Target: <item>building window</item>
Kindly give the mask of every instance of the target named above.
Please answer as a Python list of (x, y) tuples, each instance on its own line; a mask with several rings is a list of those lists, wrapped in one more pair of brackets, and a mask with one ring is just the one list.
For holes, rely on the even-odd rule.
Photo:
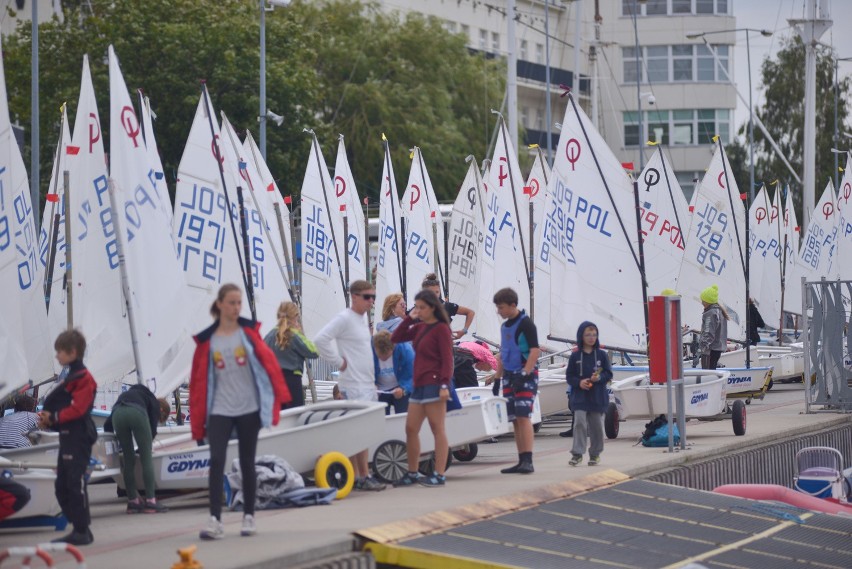
[(456, 22), (448, 20), (444, 22), (444, 27), (446, 30), (452, 34), (455, 34), (457, 29), (457, 24)]
[(488, 31), (480, 28), (479, 33), (479, 49), (483, 51), (487, 50)]
[(528, 60), (528, 44), (527, 40), (521, 40), (520, 45), (520, 51), (519, 58), (522, 60)]
[(536, 113), (535, 130), (541, 131), (544, 130), (544, 119), (542, 110), (540, 108), (536, 108)]
[(544, 64), (544, 48), (543, 44), (537, 43), (536, 46), (536, 62), (540, 64)]
[(500, 35), (495, 32), (491, 32), (492, 51), (496, 53), (500, 51)]
[(521, 123), (525, 128), (529, 128), (530, 124), (529, 123), (529, 107), (523, 106), (521, 108)]
[[(719, 65), (706, 45), (690, 45), (655, 46), (640, 47), (642, 56), (645, 60), (644, 70), (641, 70), (643, 83), (658, 83), (699, 81), (728, 82), (726, 73), (729, 65), (729, 46), (725, 45), (714, 46), (719, 60)], [(622, 47), (623, 82), (629, 84), (636, 83), (636, 50), (632, 47)]]
[(697, 15), (728, 14), (730, 1), (726, 0), (649, 0), (641, 5), (638, 0), (622, 0), (622, 15), (632, 17), (635, 8), (638, 16), (685, 15), (693, 14)]
[(676, 171), (675, 174), (677, 181), (683, 191), (685, 197), (688, 202), (690, 201), (699, 182), (699, 172), (689, 171)]
[(464, 37), (466, 41), (470, 42), (470, 30), (468, 25), (462, 23), (461, 28), (461, 33)]
[[(672, 146), (710, 144), (714, 135), (719, 135), (724, 143), (730, 142), (730, 111), (726, 109), (669, 110), (655, 110), (643, 111), (643, 123), (645, 127), (645, 135), (648, 140)], [(624, 143), (626, 147), (640, 145), (639, 134), (638, 114), (634, 112), (623, 112)]]

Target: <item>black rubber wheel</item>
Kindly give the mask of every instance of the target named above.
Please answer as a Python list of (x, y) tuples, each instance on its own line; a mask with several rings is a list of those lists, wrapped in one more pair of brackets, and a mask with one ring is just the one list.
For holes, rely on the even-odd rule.
[(452, 454), (453, 458), (461, 462), (469, 462), (473, 460), (477, 456), (478, 452), (478, 445), (475, 443), (471, 443), (464, 446), (453, 451)]
[(736, 400), (733, 405), (732, 412), (732, 421), (734, 433), (737, 436), (743, 436), (746, 432), (747, 420), (746, 405), (740, 400)]
[[(419, 463), (418, 471), (425, 476), (431, 476), (436, 471), (435, 466), (435, 455), (433, 451), (427, 455), (427, 457), (422, 459)], [(452, 463), (453, 456), (453, 452), (448, 452), (445, 470), (449, 469)]]
[(615, 403), (610, 402), (605, 413), (605, 422), (604, 420), (605, 433), (608, 439), (615, 439), (618, 437), (620, 425), (619, 424), (619, 416), (618, 409)]
[(407, 451), (406, 444), (399, 440), (391, 440), (381, 443), (374, 453), (372, 465), (373, 472), (378, 479), (386, 483), (392, 484), (400, 480), (407, 472)]

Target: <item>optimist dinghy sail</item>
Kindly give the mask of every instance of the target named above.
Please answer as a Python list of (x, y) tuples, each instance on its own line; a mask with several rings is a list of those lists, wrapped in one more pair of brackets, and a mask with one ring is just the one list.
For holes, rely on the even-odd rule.
[(837, 203), (838, 226), (837, 245), (837, 263), (840, 280), (852, 280), (852, 173), (850, 169), (852, 165), (852, 153), (847, 152), (847, 167), (845, 171), (838, 190)]
[[(243, 248), (247, 253), (255, 305), (256, 319), (264, 325), (262, 331), (269, 331), (277, 322), (277, 309), (281, 302), (291, 300), (288, 290), (289, 282), (284, 270), (281, 240), (272, 203), (261, 189), (262, 182), (253, 160), (248, 160), (232, 125), (223, 114), (220, 145), (225, 159), (224, 166), (230, 175), (235, 194), (239, 193), (240, 187), (247, 221), (245, 236), (248, 240), (249, 246)], [(238, 194), (237, 205), (240, 199)]]
[(678, 290), (677, 282), (685, 248), (685, 240), (682, 229), (688, 221), (688, 205), (682, 190), (675, 176), (673, 168), (660, 145), (638, 177), (639, 209), (640, 213), (648, 294), (653, 296), (668, 288)]
[(157, 190), (145, 145), (141, 137), (141, 125), (136, 115), (113, 48), (109, 47), (110, 83), (111, 181), (113, 188), (112, 212), (119, 214), (114, 218), (125, 269), (124, 290), (131, 318), (132, 334), (134, 338), (138, 382), (147, 385), (158, 397), (168, 393), (185, 380), (190, 365), (193, 348), (188, 325), (190, 307), (185, 298), (186, 288), (168, 223), (161, 212), (166, 205)]
[(401, 214), (400, 206), (388, 141), (383, 134), (384, 158), (379, 209), (379, 239), (377, 255), (376, 290), (377, 296), (375, 305), (380, 311), (385, 299), (391, 293), (404, 293), (402, 262), (402, 243), (400, 237), (399, 221)]
[(691, 221), (687, 235), (684, 256), (677, 285), (682, 298), (682, 322), (694, 330), (700, 330), (703, 309), (700, 299), (701, 290), (715, 283), (719, 289), (719, 300), (731, 318), (728, 324), (728, 337), (736, 339), (745, 338), (746, 315), (745, 292), (745, 209), (725, 152), (717, 137), (718, 144), (705, 175), (695, 192)]
[(163, 166), (160, 157), (155, 137), (153, 126), (154, 115), (151, 109), (149, 98), (142, 93), (142, 89), (138, 90), (142, 128), (149, 165), (151, 169), (149, 173), (153, 187), (157, 193), (157, 200), (161, 207), (161, 211), (167, 224), (171, 226), (173, 222), (173, 208), (165, 179)]
[(612, 153), (589, 119), (568, 92), (568, 102), (556, 154), (542, 229), (541, 246), (538, 252), (542, 262), (550, 262), (552, 288), (550, 336), (573, 340), (580, 323), (585, 320), (595, 321), (608, 345), (629, 350), (642, 350), (645, 345), (645, 325), (638, 255), (638, 240), (635, 215), (624, 215), (635, 210), (633, 187), (620, 162)]
[(799, 260), (801, 228), (798, 222), (791, 192), (789, 186), (786, 189), (786, 198), (784, 202), (784, 210), (783, 217), (785, 242), (784, 291), (783, 310), (795, 314), (801, 314), (802, 310), (801, 295), (802, 290), (801, 283), (797, 278)]
[[(25, 384), (27, 380), (42, 381), (54, 375), (53, 355), (44, 294), (43, 270), (39, 258), (38, 230), (34, 216), (29, 184), (21, 153), (11, 127), (4, 69), (0, 60), (0, 312), (10, 336), (10, 345), (7, 349), (9, 354), (22, 353), (26, 360), (26, 371), (22, 376), (19, 366), (13, 366), (14, 376), (4, 372), (4, 381), (15, 387)], [(12, 355), (9, 360), (17, 360), (17, 356)]]
[(444, 272), (444, 227), (438, 203), (420, 148), (414, 147), (409, 180), (401, 201), (402, 214), (406, 222), (404, 238), (405, 244), (405, 251), (407, 306), (414, 306), (414, 296), (421, 290), (422, 281), (427, 274), (434, 273), (441, 284), (442, 294), (446, 294), (447, 282)]
[(311, 140), (310, 153), (301, 192), (302, 230), (302, 317), (305, 334), (312, 337), (339, 312), (348, 305), (348, 283), (344, 282), (342, 262), (345, 254), (342, 218), (336, 201), (331, 193), (334, 188), (315, 134), (310, 130)]
[[(68, 328), (68, 317), (65, 303), (66, 229), (66, 198), (64, 190), (64, 172), (68, 172), (67, 149), (71, 144), (71, 134), (67, 116), (67, 108), (63, 103), (62, 110), (62, 119), (59, 139), (54, 157), (54, 162), (47, 195), (39, 238), (39, 260), (45, 276), (45, 298), (47, 302), (49, 336), (54, 338), (62, 331)], [(51, 301), (54, 297), (57, 301), (51, 306)]]
[(366, 249), (364, 212), (361, 205), (346, 153), (343, 135), (340, 135), (335, 167), (334, 186), (336, 200), (340, 208), (340, 215), (346, 218), (347, 231), (345, 248), (348, 260), (348, 282), (358, 279), (369, 280), (369, 255)]
[[(535, 159), (523, 190), (523, 200), (527, 201), (527, 211), (532, 212), (532, 216), (528, 215), (527, 224), (533, 223), (529, 233), (531, 242), (526, 243), (527, 252), (532, 251), (530, 263), (533, 283), (533, 293), (531, 315), (539, 329), (546, 332), (550, 327), (550, 301), (551, 287), (549, 267), (544, 266), (539, 255), (535, 254), (539, 249), (539, 241), (541, 234), (541, 224), (544, 218), (549, 180), (552, 174), (549, 166), (540, 147), (535, 144)], [(544, 334), (538, 339), (541, 347), (549, 347)]]
[[(453, 301), (462, 306), (477, 306), (482, 293), (479, 278), (479, 269), (484, 227), (484, 206), (482, 202), (482, 182), (476, 161), (471, 155), (468, 171), (452, 209), (448, 239), (448, 257), (449, 294)], [(463, 322), (465, 318), (458, 315), (455, 319)], [(459, 329), (457, 325), (452, 329)]]
[[(785, 293), (794, 307), (798, 304), (797, 314), (801, 312), (802, 295), (801, 278), (804, 277), (808, 281), (815, 281), (824, 277), (830, 280), (838, 279), (837, 246), (838, 222), (837, 201), (831, 180), (829, 181), (819, 201), (813, 211), (809, 225), (802, 241), (800, 252), (791, 278), (787, 278), (787, 288)], [(787, 301), (785, 296), (785, 307)]]
[(749, 209), (750, 223), (750, 233), (749, 237), (750, 257), (749, 275), (750, 295), (755, 299), (756, 305), (764, 321), (774, 328), (780, 320), (781, 256), (783, 252), (783, 243), (779, 241), (780, 229), (780, 213), (778, 207), (769, 200), (767, 189), (763, 186)]
[(499, 344), (501, 320), (494, 309), (493, 294), (504, 287), (511, 287), (517, 292), (519, 299), (518, 307), (530, 310), (529, 266), (526, 247), (530, 242), (525, 237), (523, 227), (527, 225), (526, 236), (529, 236), (528, 211), (519, 196), (517, 203), (513, 191), (521, 192), (523, 183), (517, 163), (517, 155), (506, 130), (505, 122), (501, 116), (497, 121), (498, 132), (487, 181), (484, 185), (485, 225), (480, 268), (482, 290), (474, 322), (477, 336)]
[[(198, 331), (210, 324), (209, 309), (221, 285), (234, 282), (245, 293), (244, 265), (236, 244), (240, 243), (236, 228), (239, 223), (235, 188), (227, 188), (229, 195), (225, 193), (225, 178), (219, 167), (224, 158), (219, 149), (220, 138), (218, 123), (215, 118), (204, 86), (178, 170), (176, 190), (173, 232), (177, 246), (178, 256), (188, 290), (188, 301), (193, 308), (189, 321), (191, 330)], [(251, 319), (249, 303), (244, 301), (241, 315)]]

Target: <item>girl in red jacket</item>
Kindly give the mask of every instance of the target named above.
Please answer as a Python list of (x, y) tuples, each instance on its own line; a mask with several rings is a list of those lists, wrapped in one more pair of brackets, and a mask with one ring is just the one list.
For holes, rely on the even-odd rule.
[(244, 513), (241, 536), (250, 536), (256, 532), (254, 516), (256, 480), (254, 463), (259, 430), (278, 423), (281, 404), (290, 402), (291, 398), (275, 356), (259, 335), (259, 323), (241, 318), (242, 293), (235, 284), (225, 284), (219, 290), (216, 300), (211, 307), (211, 313), (216, 319), (214, 323), (195, 337), (197, 344), (193, 359), (190, 383), (190, 407), (192, 411), (191, 427), (193, 438), (201, 442), (206, 438), (210, 448), (209, 494), (211, 519), (200, 533), (200, 539), (219, 539), (225, 535), (221, 519), (224, 470), (227, 447), (233, 428), (237, 431), (239, 458), (244, 490)]
[[(445, 427), (446, 407), (453, 370), (452, 335), (449, 318), (439, 298), (430, 290), (422, 290), (415, 297), (415, 306), (412, 312), (417, 319), (407, 316), (396, 329), (391, 338), (394, 344), (412, 340), (415, 353), (413, 372), (413, 390), (410, 396), (405, 429), (408, 459), (408, 473), (395, 485), (408, 486), (417, 482), (425, 486), (440, 486), (445, 484), (444, 474), (449, 450)], [(428, 419), (435, 441), (435, 471), (431, 476), (421, 477), (417, 473), (420, 450), (419, 432), (424, 419)]]

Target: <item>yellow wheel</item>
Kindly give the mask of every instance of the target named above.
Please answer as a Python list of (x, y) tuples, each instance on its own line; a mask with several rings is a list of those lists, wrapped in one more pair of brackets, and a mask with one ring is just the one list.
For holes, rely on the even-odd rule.
[(343, 499), (350, 493), (354, 485), (355, 477), (353, 467), (348, 457), (339, 452), (330, 452), (321, 456), (317, 461), (315, 468), (315, 482), (317, 487), (322, 488), (336, 488), (338, 491), (335, 499)]

